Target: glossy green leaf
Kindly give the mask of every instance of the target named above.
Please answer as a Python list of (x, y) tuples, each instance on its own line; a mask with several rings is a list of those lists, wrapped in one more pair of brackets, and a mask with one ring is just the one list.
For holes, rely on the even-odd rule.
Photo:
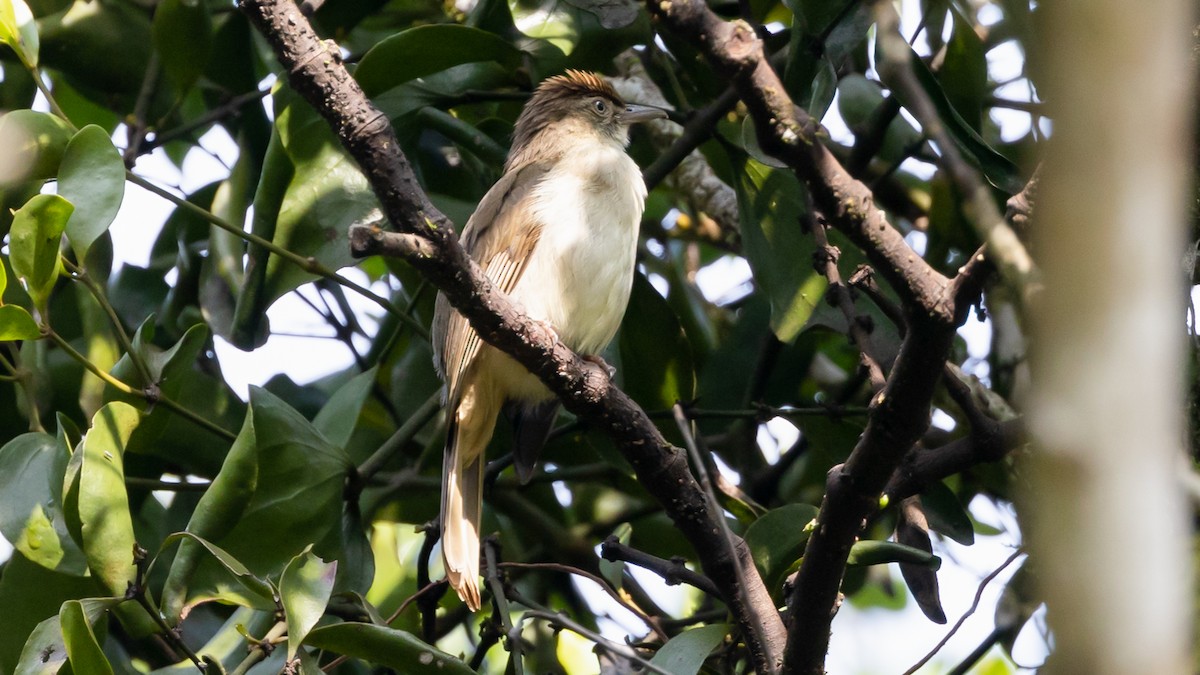
[(26, 181), (37, 181), (54, 177), (57, 173), (61, 159), (72, 136), (72, 131), (67, 123), (56, 116), (31, 110), (15, 110), (0, 116), (0, 147), (5, 148), (5, 155), (0, 161), (0, 186), (8, 187)]
[[(263, 577), (278, 574), (288, 562), (308, 546), (324, 541), (329, 533), (339, 525), (345, 479), (351, 465), (343, 450), (333, 446), (297, 411), (266, 390), (253, 387), (250, 396), (255, 436), (258, 477), (254, 494), (231, 530), (214, 543), (222, 548), (254, 574)], [(197, 569), (190, 584), (189, 603), (209, 597), (227, 576), (216, 564), (206, 560)], [(327, 551), (318, 545), (315, 553), (328, 557), (339, 557), (336, 550)]]
[(363, 408), (371, 394), (378, 372), (378, 368), (372, 368), (355, 376), (339, 388), (317, 414), (313, 421), (314, 427), (319, 431), (335, 446), (345, 448), (356, 427)]
[(645, 409), (666, 409), (681, 401), (689, 401), (695, 396), (695, 375), (690, 345), (672, 309), (644, 275), (636, 273), (626, 316), (630, 319), (622, 324), (619, 340), (621, 371), (636, 376), (624, 378), (623, 389)]
[(23, 280), (26, 289), (40, 312), (44, 313), (47, 301), (60, 272), (59, 247), (64, 228), (74, 209), (71, 203), (58, 195), (40, 194), (31, 199), (15, 213), (10, 235), (10, 248), (11, 262), (15, 273)]
[(810, 534), (808, 526), (817, 517), (818, 509), (810, 504), (790, 504), (772, 510), (760, 517), (748, 527), (744, 537), (766, 586), (772, 592), (778, 590), (784, 573), (802, 554)]
[(316, 629), (308, 634), (304, 644), (337, 653), (364, 659), (376, 664), (392, 668), (400, 672), (415, 675), (470, 675), (474, 672), (461, 661), (431, 646), (407, 632), (370, 624), (347, 622)]
[(189, 89), (204, 70), (210, 53), (212, 38), (212, 22), (207, 3), (202, 0), (163, 0), (156, 5), (152, 27), (153, 42), (164, 70), (180, 92)]
[(68, 534), (60, 503), (61, 491), (56, 496), (53, 483), (61, 484), (67, 460), (55, 438), (47, 434), (31, 432), (18, 436), (0, 448), (0, 534), (28, 559), (52, 570), (81, 575), (87, 570), (85, 556)]
[(15, 305), (0, 306), (0, 341), (33, 340), (41, 337), (40, 330), (36, 322), (25, 308)]
[(744, 251), (759, 286), (765, 291), (771, 302), (771, 327), (781, 342), (790, 343), (804, 326), (826, 289), (827, 279), (813, 268), (812, 257), (815, 247), (811, 235), (803, 230), (802, 224), (808, 209), (803, 197), (805, 190), (790, 171), (773, 170), (752, 159), (747, 159), (738, 184), (738, 200)]
[(280, 597), (288, 627), (288, 660), (294, 658), (305, 638), (324, 613), (332, 592), (338, 565), (337, 561), (325, 562), (306, 549), (288, 564), (280, 578), (279, 589)]
[[(176, 542), (195, 544), (202, 560), (211, 564), (211, 573), (204, 578), (205, 584), (188, 595), (182, 614), (192, 606), (201, 602), (212, 600), (268, 611), (273, 610), (276, 593), (270, 582), (252, 572), (239, 560), (221, 547), (189, 532), (177, 532), (167, 537), (162, 544), (163, 550)], [(168, 615), (167, 619), (179, 619), (180, 615)]]
[(874, 540), (861, 540), (854, 543), (851, 549), (848, 559), (848, 565), (865, 566), (896, 562), (900, 562), (923, 565), (935, 570), (940, 567), (941, 559), (929, 552), (895, 542)]
[(97, 576), (112, 595), (123, 595), (136, 577), (133, 555), (135, 539), (127, 494), (124, 481), (124, 451), (130, 436), (140, 421), (140, 413), (127, 403), (116, 402), (105, 405), (94, 415), (91, 427), (76, 452), (82, 457), (79, 473), (77, 509), (83, 550), (90, 570)]
[(76, 600), (64, 603), (59, 615), (65, 648), (74, 675), (113, 675), (113, 670), (100, 646), (81, 602)]
[(715, 648), (721, 644), (729, 631), (729, 626), (722, 624), (714, 624), (687, 630), (672, 638), (658, 650), (650, 662), (673, 675), (695, 675)]
[(104, 594), (94, 578), (72, 575), (50, 570), (28, 559), (18, 551), (14, 551), (6, 562), (0, 581), (0, 641), (0, 670), (10, 673), (14, 671), (27, 639), (43, 619), (55, 618), (62, 603), (68, 600)]
[(12, 48), (26, 68), (34, 68), (38, 65), (39, 39), (36, 25), (33, 14), (23, 0), (0, 0), (0, 44), (5, 44)]
[[(80, 633), (83, 625), (91, 626), (96, 624), (106, 612), (121, 602), (122, 598), (87, 598), (82, 600), (67, 601), (60, 609), (60, 614), (45, 619), (31, 632), (23, 648), (13, 675), (55, 675), (68, 660), (68, 648), (64, 633), (64, 620), (72, 624), (72, 641), (82, 637), (85, 643), (80, 647), (86, 651), (92, 649), (86, 643), (86, 636)], [(81, 614), (83, 619), (82, 625), (79, 619)]]
[(518, 68), (521, 64), (522, 53), (508, 41), (497, 35), (476, 28), (454, 24), (434, 24), (410, 28), (381, 41), (364, 55), (355, 72), (355, 77), (368, 96), (374, 96), (406, 82), (442, 71), (457, 65), (482, 61), (494, 61), (508, 68)]
[(92, 243), (105, 232), (116, 216), (124, 197), (125, 169), (120, 154), (112, 143), (107, 132), (98, 126), (90, 125), (80, 130), (68, 144), (60, 166), (58, 180), (58, 193), (76, 207), (66, 225), (66, 234), (79, 262), (83, 262)]
[[(325, 122), (308, 105), (289, 92), (280, 99), (287, 102), (279, 113), (276, 122), (284, 148), (294, 166), (294, 173), (282, 201), (272, 240), (276, 244), (300, 255), (312, 257), (330, 269), (337, 269), (354, 264), (346, 237), (349, 225), (363, 220), (378, 207), (378, 202), (355, 162), (347, 156)], [(316, 277), (274, 254), (268, 259), (263, 302), (265, 307), (284, 294)]]
[(242, 429), (231, 447), (219, 472), (198, 502), (188, 522), (187, 532), (197, 538), (183, 538), (171, 566), (162, 594), (162, 612), (172, 626), (180, 619), (184, 610), (191, 578), (202, 558), (205, 540), (218, 540), (230, 532), (241, 517), (254, 494), (258, 480), (258, 456), (252, 408), (248, 408)]

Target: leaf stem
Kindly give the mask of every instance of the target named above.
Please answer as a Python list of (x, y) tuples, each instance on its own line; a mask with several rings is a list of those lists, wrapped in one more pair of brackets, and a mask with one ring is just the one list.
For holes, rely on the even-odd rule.
[(84, 268), (71, 262), (63, 256), (62, 262), (72, 274), (72, 278), (83, 283), (105, 312), (113, 326), (118, 340), (137, 370), (144, 383), (148, 385), (154, 383), (155, 379), (142, 355), (134, 350), (131, 340), (114, 308), (99, 285), (87, 272)]
[(49, 106), (54, 114), (66, 122), (68, 126), (73, 133), (77, 131), (76, 127), (58, 103), (50, 91), (42, 80), (40, 70), (35, 67), (29, 67), (28, 70), (38, 89), (47, 100)]

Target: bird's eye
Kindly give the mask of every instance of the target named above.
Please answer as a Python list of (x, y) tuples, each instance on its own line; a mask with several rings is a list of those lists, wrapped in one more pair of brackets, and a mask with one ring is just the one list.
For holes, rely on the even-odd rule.
[(608, 110), (608, 106), (603, 99), (594, 99), (593, 106), (595, 111), (600, 114), (605, 114)]

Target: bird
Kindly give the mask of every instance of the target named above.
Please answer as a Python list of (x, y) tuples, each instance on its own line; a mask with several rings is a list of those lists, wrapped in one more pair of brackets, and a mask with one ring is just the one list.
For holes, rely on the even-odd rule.
[[(508, 294), (529, 317), (549, 327), (563, 343), (579, 353), (593, 357), (610, 343), (623, 317), (632, 288), (638, 232), (648, 193), (639, 168), (626, 152), (631, 124), (667, 116), (661, 109), (625, 103), (608, 82), (596, 73), (571, 70), (541, 81), (515, 123), (511, 148), (499, 180), (488, 190), (464, 228), (459, 241), (496, 288)], [(519, 479), (527, 483), (557, 415), (560, 402), (535, 375), (504, 353), (485, 343), (440, 292), (435, 303), (432, 337), (435, 365), (445, 384), (443, 392), (448, 416), (440, 511), (442, 556), (448, 581), (471, 611), (480, 610), (480, 539), (485, 453), (500, 414), (508, 415), (514, 430), (514, 463)]]

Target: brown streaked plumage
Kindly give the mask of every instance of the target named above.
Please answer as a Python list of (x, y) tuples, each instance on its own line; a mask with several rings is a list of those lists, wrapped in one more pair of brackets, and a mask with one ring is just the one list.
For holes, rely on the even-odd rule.
[[(539, 86), (518, 119), (505, 173), (484, 197), (462, 232), (461, 242), (496, 287), (511, 296), (531, 317), (550, 324), (564, 343), (582, 353), (598, 353), (611, 339), (625, 310), (631, 286), (638, 229), (646, 191), (636, 164), (624, 153), (630, 123), (665, 115), (660, 111), (625, 104), (606, 81), (591, 73), (570, 71), (548, 79)], [(480, 609), (479, 545), (484, 457), (498, 415), (503, 411), (513, 419), (516, 433), (514, 452), (518, 475), (526, 481), (558, 411), (558, 402), (539, 380), (508, 356), (481, 341), (469, 325), (439, 293), (433, 327), (435, 362), (445, 381), (448, 422), (441, 511), (443, 559), (450, 584), (472, 610)]]

